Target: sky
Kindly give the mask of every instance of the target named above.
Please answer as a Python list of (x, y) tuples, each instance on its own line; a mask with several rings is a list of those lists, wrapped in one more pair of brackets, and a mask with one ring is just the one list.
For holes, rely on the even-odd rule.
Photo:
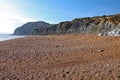
[(69, 21), (74, 19), (75, 18), (89, 17), (96, 16), (109, 15), (116, 14), (120, 14), (120, 0), (0, 0), (0, 33), (13, 33), (16, 28), (19, 27), (24, 24), (28, 22), (40, 21), (44, 21), (49, 23), (54, 24), (64, 21)]

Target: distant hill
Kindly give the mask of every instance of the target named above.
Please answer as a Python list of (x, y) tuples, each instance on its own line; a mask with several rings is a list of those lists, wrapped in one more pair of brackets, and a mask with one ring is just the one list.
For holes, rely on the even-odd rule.
[(112, 30), (116, 29), (120, 29), (120, 14), (115, 14), (117, 15), (111, 15), (105, 16), (107, 15), (93, 17), (77, 18), (71, 21), (61, 22), (58, 24), (51, 24), (41, 21), (35, 22), (31, 22), (27, 23), (20, 27), (15, 30), (14, 33), (16, 35), (41, 35), (56, 34), (68, 34), (73, 33), (88, 34), (94, 34), (105, 33)]

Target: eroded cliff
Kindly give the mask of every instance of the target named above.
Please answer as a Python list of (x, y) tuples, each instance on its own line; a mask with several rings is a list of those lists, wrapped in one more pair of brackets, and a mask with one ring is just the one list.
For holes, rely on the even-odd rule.
[(117, 15), (113, 15), (105, 16), (107, 15), (102, 16), (90, 17), (81, 18), (77, 18), (71, 21), (61, 22), (58, 24), (50, 24), (43, 22), (31, 22), (27, 23), (24, 25), (16, 29), (14, 33), (16, 35), (41, 35), (56, 34), (65, 34), (74, 33), (89, 34), (96, 34), (103, 33), (116, 29), (120, 29), (120, 14), (115, 14)]

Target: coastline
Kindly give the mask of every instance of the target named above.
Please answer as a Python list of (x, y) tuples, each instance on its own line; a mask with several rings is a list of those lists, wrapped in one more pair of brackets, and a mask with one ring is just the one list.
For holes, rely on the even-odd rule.
[(24, 36), (17, 35), (9, 34), (0, 34), (0, 42), (10, 40), (19, 38), (26, 37)]

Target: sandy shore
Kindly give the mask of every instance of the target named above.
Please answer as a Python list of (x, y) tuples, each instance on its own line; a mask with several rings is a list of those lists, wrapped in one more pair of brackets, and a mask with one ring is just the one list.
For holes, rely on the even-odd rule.
[(30, 36), (22, 38), (7, 41), (1, 42), (0, 43), (0, 80), (120, 80), (120, 37), (106, 37), (90, 35), (77, 35), (73, 34), (75, 35), (63, 35), (43, 36)]

